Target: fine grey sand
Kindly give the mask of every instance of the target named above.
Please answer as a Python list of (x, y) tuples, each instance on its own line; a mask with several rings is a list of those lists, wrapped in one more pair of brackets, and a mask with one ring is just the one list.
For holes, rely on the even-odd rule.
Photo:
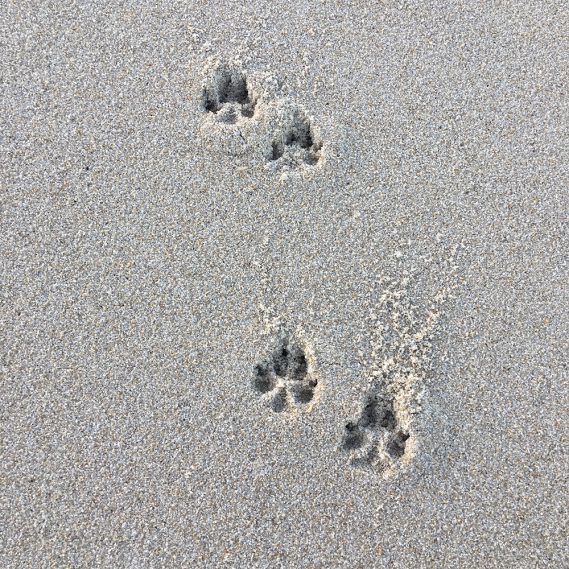
[(134, 2), (0, 2), (0, 568), (561, 568), (569, 566), (568, 481), (568, 417), (569, 9), (566, 2), (376, 1)]

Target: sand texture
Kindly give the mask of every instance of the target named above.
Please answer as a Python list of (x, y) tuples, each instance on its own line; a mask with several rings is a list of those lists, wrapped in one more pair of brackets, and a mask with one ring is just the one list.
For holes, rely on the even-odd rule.
[(313, 569), (569, 568), (569, 339), (569, 7), (565, 1), (445, 2), (288, 0), (243, 2), (149, 1), (2, 1), (0, 12), (0, 568), (308, 568)]

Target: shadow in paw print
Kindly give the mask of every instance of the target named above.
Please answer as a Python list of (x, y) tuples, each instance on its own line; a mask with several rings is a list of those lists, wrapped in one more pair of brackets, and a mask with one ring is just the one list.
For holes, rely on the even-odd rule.
[(361, 448), (365, 441), (364, 433), (355, 422), (350, 422), (345, 425), (345, 432), (342, 447), (345, 451)]
[(307, 404), (313, 400), (318, 383), (309, 371), (309, 362), (304, 349), (298, 342), (286, 335), (280, 339), (276, 348), (267, 360), (255, 366), (253, 382), (254, 389), (259, 393), (267, 397), (271, 409), (276, 412), (280, 412)]
[(255, 369), (254, 386), (256, 390), (263, 394), (269, 392), (273, 390), (275, 386), (275, 381), (270, 375), (268, 366), (264, 364), (258, 364)]
[(288, 404), (286, 391), (284, 387), (280, 387), (277, 391), (271, 401), (271, 406), (272, 410), (279, 413), (285, 411), (287, 408)]
[(402, 431), (398, 431), (389, 442), (387, 446), (387, 451), (390, 456), (394, 458), (401, 458), (405, 453), (406, 441), (409, 439), (410, 435)]
[(367, 396), (358, 421), (350, 421), (345, 426), (341, 449), (350, 454), (350, 465), (358, 467), (383, 469), (390, 465), (385, 463), (385, 458), (392, 461), (400, 460), (404, 455), (406, 448), (406, 442), (411, 436), (400, 427), (393, 403), (393, 399), (387, 395), (383, 396), (378, 392)]
[(206, 111), (215, 114), (219, 120), (229, 123), (235, 123), (240, 115), (247, 118), (252, 118), (255, 112), (256, 98), (252, 97), (249, 91), (246, 78), (242, 71), (238, 69), (224, 66), (217, 69), (207, 85), (204, 89), (203, 98), (203, 106)]
[(273, 141), (272, 146), (272, 152), (270, 158), (274, 161), (280, 159), (285, 153), (288, 148), (301, 150), (304, 162), (310, 165), (316, 164), (320, 158), (321, 143), (316, 143), (314, 137), (310, 119), (305, 112), (299, 109), (294, 109), (291, 113), (291, 118), (290, 123), (279, 138)]

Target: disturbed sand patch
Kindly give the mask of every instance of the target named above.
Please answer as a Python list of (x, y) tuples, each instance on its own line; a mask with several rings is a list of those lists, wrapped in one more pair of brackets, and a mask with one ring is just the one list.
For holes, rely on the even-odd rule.
[(368, 387), (359, 416), (345, 423), (340, 450), (348, 455), (348, 462), (351, 466), (388, 477), (410, 463), (418, 448), (418, 439), (413, 427), (414, 417), (421, 411), (427, 377), (432, 357), (433, 346), (432, 342), (440, 319), (442, 306), (456, 287), (455, 248), (445, 263), (447, 272), (443, 279), (444, 284), (431, 300), (427, 309), (423, 312), (415, 305), (409, 295), (410, 279), (406, 276), (400, 279), (381, 278), (379, 283), (383, 290), (369, 317), (372, 331), (370, 355), (365, 359)]

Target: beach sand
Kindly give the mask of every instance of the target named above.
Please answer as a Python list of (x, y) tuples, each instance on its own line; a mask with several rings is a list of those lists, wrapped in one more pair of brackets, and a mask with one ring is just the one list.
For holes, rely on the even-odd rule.
[(0, 566), (8, 568), (87, 567), (132, 568), (560, 568), (569, 566), (567, 487), (569, 467), (568, 313), (569, 11), (565, 2), (339, 2), (298, 0), (221, 2), (6, 2), (0, 10), (0, 172), (0, 401), (1, 419)]

